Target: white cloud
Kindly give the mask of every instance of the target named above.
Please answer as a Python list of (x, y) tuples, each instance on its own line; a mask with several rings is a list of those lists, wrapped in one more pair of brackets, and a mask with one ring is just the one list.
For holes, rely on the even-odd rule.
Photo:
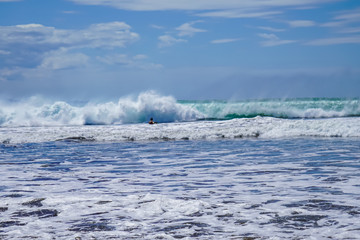
[[(131, 27), (125, 23), (121, 22), (110, 22), (90, 25), (88, 28), (78, 30), (66, 29), (58, 29), (38, 24), (32, 24), (9, 26), (0, 26), (0, 48), (2, 52), (1, 56), (6, 54), (8, 58), (4, 58), (4, 66), (35, 67), (39, 64), (43, 64), (43, 60), (47, 53), (53, 53), (61, 49), (72, 49), (95, 48), (109, 49), (125, 47), (131, 43), (139, 39), (139, 34), (130, 31)], [(76, 56), (78, 60), (79, 55)]]
[(88, 67), (91, 62), (91, 54), (88, 54), (89, 50), (95, 48), (106, 53), (117, 48), (123, 48), (139, 39), (139, 35), (131, 31), (131, 27), (123, 22), (111, 22), (105, 23), (93, 24), (86, 28), (77, 30), (71, 29), (59, 29), (39, 24), (29, 24), (10, 26), (0, 26), (0, 59), (2, 63), (0, 76), (2, 80), (7, 79), (23, 79), (28, 72), (36, 72), (40, 74), (63, 69)]
[(359, 22), (360, 20), (360, 8), (356, 8), (356, 9), (346, 11), (342, 11), (340, 14), (335, 17), (335, 20), (338, 20), (348, 22)]
[(173, 10), (214, 10), (247, 9), (275, 8), (284, 7), (310, 7), (316, 5), (335, 1), (333, 0), (293, 0), (289, 1), (281, 0), (240, 0), (242, 1), (234, 0), (195, 0), (197, 1), (189, 0), (180, 0), (174, 1), (154, 0), (150, 1), (138, 0), (134, 0), (130, 1), (126, 0), (71, 0), (79, 4), (92, 5), (104, 5), (126, 10), (143, 11)]
[(32, 45), (37, 46), (45, 44), (51, 45), (55, 45), (63, 47), (123, 47), (139, 38), (138, 34), (130, 31), (131, 27), (125, 23), (121, 22), (112, 22), (108, 23), (93, 24), (89, 28), (80, 30), (67, 30), (44, 26), (40, 24), (31, 24), (11, 26), (0, 26), (0, 46), (6, 45), (6, 44), (21, 43), (25, 45)]
[(151, 0), (153, 1), (138, 0), (69, 0), (76, 3), (86, 5), (100, 5), (113, 7), (119, 9), (134, 11), (162, 11), (167, 10), (186, 11), (197, 16), (206, 17), (238, 18), (264, 18), (283, 13), (285, 10), (290, 8), (295, 9), (311, 9), (319, 5), (333, 2), (339, 0), (256, 0), (221, 0), (223, 1), (215, 0), (176, 0), (178, 1), (170, 0), (166, 1), (162, 0)]
[(273, 15), (279, 14), (282, 12), (278, 11), (266, 11), (258, 10), (246, 11), (237, 9), (235, 10), (231, 10), (213, 11), (196, 14), (197, 16), (206, 17), (214, 17), (233, 18), (254, 18), (267, 17)]
[(338, 21), (330, 21), (332, 22), (327, 22), (320, 25), (323, 27), (342, 27), (344, 24), (344, 22)]
[(227, 39), (222, 39), (212, 40), (211, 43), (214, 44), (221, 44), (235, 42), (241, 40), (240, 38), (225, 38)]
[(260, 26), (261, 27), (257, 27), (260, 29), (272, 32), (282, 32), (286, 30), (282, 29), (274, 28), (270, 27)]
[(15, 70), (14, 69), (4, 68), (2, 69), (0, 69), (0, 81), (1, 81), (5, 82), (8, 78), (10, 76), (14, 74), (15, 72)]
[(0, 55), (7, 55), (11, 54), (11, 52), (3, 50), (0, 49)]
[(152, 24), (149, 26), (155, 29), (164, 29), (164, 27), (159, 25), (153, 24)]
[(128, 44), (139, 39), (139, 35), (136, 33), (130, 31), (131, 27), (123, 22), (112, 22), (108, 23), (92, 24), (86, 31), (80, 32), (81, 36), (85, 38), (84, 40), (88, 41), (91, 47), (124, 47)]
[(87, 55), (80, 53), (69, 53), (66, 49), (62, 48), (61, 49), (53, 51), (46, 53), (42, 62), (40, 66), (38, 67), (41, 68), (51, 70), (55, 70), (71, 68), (85, 66), (88, 62), (89, 58)]
[(351, 24), (360, 22), (360, 8), (356, 8), (351, 10), (338, 12), (336, 16), (333, 19), (333, 21), (327, 22), (322, 24), (321, 26), (326, 27), (339, 27), (343, 28), (348, 25)]
[(267, 47), (277, 46), (287, 44), (293, 43), (296, 41), (292, 40), (282, 40), (277, 36), (274, 34), (262, 33), (257, 35), (260, 37), (266, 39), (266, 41), (262, 41), (261, 44), (262, 46)]
[(193, 22), (185, 23), (175, 29), (179, 31), (178, 36), (182, 37), (185, 36), (192, 36), (196, 33), (202, 32), (206, 32), (206, 30), (201, 29), (197, 28), (195, 28), (192, 26), (196, 23), (201, 22), (202, 21), (195, 21)]
[(351, 33), (349, 34), (354, 33), (360, 33), (360, 27), (350, 27), (346, 28), (342, 28), (341, 30), (338, 31), (341, 33)]
[(317, 39), (309, 42), (305, 45), (322, 46), (334, 45), (345, 44), (360, 44), (360, 35), (356, 36), (342, 37), (333, 38), (331, 38)]
[(291, 25), (289, 26), (294, 28), (299, 27), (311, 27), (316, 25), (317, 24), (313, 21), (307, 20), (297, 20), (293, 21), (289, 21), (288, 24)]
[(133, 59), (138, 60), (143, 60), (148, 58), (149, 57), (143, 54), (137, 54), (139, 55), (135, 55), (133, 58)]
[[(207, 30), (196, 28), (192, 26), (197, 23), (204, 21), (194, 21), (186, 23), (185, 23), (174, 29), (177, 31), (177, 35), (180, 37), (191, 37), (195, 35), (197, 33), (203, 32), (207, 32)], [(158, 37), (159, 42), (158, 45), (159, 48), (169, 47), (173, 45), (178, 43), (187, 42), (187, 40), (182, 38), (177, 38), (170, 35), (171, 34), (165, 33), (167, 34)]]
[(168, 47), (173, 45), (177, 43), (186, 42), (188, 41), (184, 39), (178, 39), (173, 37), (169, 35), (163, 35), (159, 37), (158, 38), (159, 42), (158, 46), (159, 48)]

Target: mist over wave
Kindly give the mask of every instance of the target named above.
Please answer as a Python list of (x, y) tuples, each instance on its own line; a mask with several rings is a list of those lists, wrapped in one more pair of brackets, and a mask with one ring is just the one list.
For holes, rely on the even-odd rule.
[(309, 119), (343, 117), (351, 117), (360, 116), (360, 99), (298, 99), (282, 100), (278, 99), (264, 100), (240, 101), (190, 101), (186, 100), (180, 101), (171, 96), (164, 96), (152, 91), (142, 92), (137, 97), (126, 97), (120, 98), (117, 102), (95, 103), (90, 102), (81, 106), (79, 106), (62, 101), (52, 102), (39, 98), (34, 97), (20, 102), (0, 102), (0, 127), (28, 126), (53, 126), (76, 125), (107, 125), (133, 123), (146, 123), (152, 116), (158, 123), (171, 122), (182, 122), (200, 120), (227, 120), (239, 118), (252, 118), (257, 116), (290, 119)]
[(15, 103), (0, 103), (0, 126), (45, 126), (68, 125), (105, 125), (131, 123), (138, 123), (147, 122), (152, 116), (159, 122), (167, 122), (190, 121), (195, 120), (204, 116), (194, 109), (188, 106), (177, 103), (176, 99), (170, 96), (162, 96), (152, 91), (140, 93), (137, 97), (128, 97), (120, 98), (117, 102), (95, 103), (88, 103), (83, 106), (74, 106), (66, 102), (60, 101), (50, 103), (45, 100), (36, 98), (32, 98), (26, 101)]

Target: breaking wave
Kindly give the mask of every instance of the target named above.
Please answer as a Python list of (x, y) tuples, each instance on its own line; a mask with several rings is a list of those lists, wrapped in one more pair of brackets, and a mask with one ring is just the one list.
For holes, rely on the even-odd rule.
[(222, 120), (227, 120), (237, 118), (251, 118), (259, 116), (266, 117), (270, 117), (288, 119), (310, 119), (323, 118), (346, 117), (355, 117), (360, 116), (360, 99), (328, 99), (310, 98), (308, 99), (296, 99), (282, 100), (278, 99), (245, 101), (238, 102), (220, 101), (212, 101), (194, 102), (184, 101), (183, 103), (190, 106), (203, 114), (207, 119)]
[(151, 91), (139, 94), (137, 97), (129, 97), (121, 98), (118, 102), (96, 103), (88, 103), (83, 106), (74, 106), (66, 102), (60, 101), (52, 103), (46, 103), (42, 100), (36, 98), (32, 98), (25, 102), (6, 104), (2, 102), (0, 110), (0, 126), (44, 126), (67, 125), (105, 125), (131, 123), (139, 123), (148, 121), (150, 117), (154, 117), (159, 122), (167, 122), (190, 121), (203, 117), (197, 110), (185, 105), (177, 103), (176, 99), (170, 96), (163, 96)]
[(259, 116), (287, 119), (309, 119), (343, 117), (356, 117), (360, 116), (360, 99), (301, 99), (279, 100), (229, 101), (177, 101), (173, 96), (164, 96), (152, 91), (142, 93), (135, 97), (128, 97), (120, 98), (117, 102), (95, 103), (90, 102), (81, 106), (73, 105), (64, 101), (50, 102), (35, 97), (31, 98), (26, 101), (12, 103), (6, 102), (0, 102), (0, 127), (27, 126), (52, 126), (75, 125), (108, 125), (132, 123), (143, 123), (148, 121), (152, 117), (158, 122), (182, 122), (206, 120), (227, 120), (239, 118), (251, 118)]

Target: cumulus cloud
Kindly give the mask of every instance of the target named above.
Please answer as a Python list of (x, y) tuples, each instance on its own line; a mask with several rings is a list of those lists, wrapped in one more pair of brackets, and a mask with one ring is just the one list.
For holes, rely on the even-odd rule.
[(8, 26), (0, 26), (0, 59), (2, 63), (2, 69), (0, 69), (2, 78), (9, 77), (14, 74), (19, 75), (22, 69), (55, 70), (85, 66), (89, 62), (89, 58), (84, 51), (84, 49), (99, 48), (106, 50), (110, 50), (116, 48), (123, 48), (139, 39), (139, 35), (131, 31), (131, 27), (123, 22), (111, 22), (90, 25), (88, 28), (76, 30), (72, 29), (59, 29), (39, 24), (31, 24)]
[(296, 41), (292, 40), (282, 40), (277, 36), (274, 34), (262, 33), (257, 35), (260, 37), (266, 39), (266, 41), (262, 41), (261, 44), (262, 46), (267, 47), (277, 46), (287, 44), (293, 43)]
[[(108, 49), (115, 48), (121, 48), (135, 41), (139, 38), (138, 34), (130, 31), (130, 26), (122, 22), (112, 22), (108, 23), (94, 24), (85, 29), (75, 30), (70, 30), (58, 29), (38, 24), (32, 24), (9, 26), (0, 26), (0, 48), (2, 52), (0, 58), (6, 54), (6, 57), (3, 57), (3, 66), (12, 67), (18, 67), (33, 68), (43, 63), (43, 59), (49, 56), (49, 52), (53, 53), (62, 48), (72, 49), (95, 48), (104, 48)], [(65, 58), (70, 61), (72, 58)]]
[[(123, 22), (112, 22), (106, 23), (94, 24), (84, 31), (80, 31), (80, 33), (76, 34), (80, 41), (84, 41), (85, 46), (88, 44), (89, 47), (104, 47), (108, 48), (119, 47), (124, 47), (128, 44), (139, 39), (139, 35), (136, 33), (130, 31), (131, 27)], [(77, 35), (80, 34), (80, 36)]]
[(84, 66), (88, 63), (89, 57), (86, 55), (82, 53), (69, 53), (65, 48), (61, 48), (61, 49), (53, 51), (47, 52), (49, 53), (44, 54), (44, 58), (39, 68), (41, 68), (49, 70), (55, 70), (71, 68), (82, 66)]

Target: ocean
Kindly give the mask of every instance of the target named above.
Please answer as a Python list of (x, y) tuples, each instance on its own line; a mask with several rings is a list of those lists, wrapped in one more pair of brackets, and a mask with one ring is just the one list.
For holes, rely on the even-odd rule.
[[(138, 96), (122, 98), (115, 102), (96, 103), (92, 102), (82, 103), (54, 102), (34, 97), (20, 102), (0, 102), (0, 239), (227, 239), (360, 239), (360, 99), (275, 99), (236, 101), (223, 101), (213, 100), (203, 101), (177, 100), (170, 96), (163, 96), (153, 92), (145, 92)], [(151, 116), (158, 124), (148, 125)]]

